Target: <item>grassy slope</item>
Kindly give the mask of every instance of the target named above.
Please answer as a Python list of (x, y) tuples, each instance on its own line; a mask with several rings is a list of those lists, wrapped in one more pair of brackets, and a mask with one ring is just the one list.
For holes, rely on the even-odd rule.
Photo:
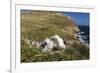
[[(21, 13), (21, 37), (23, 37), (33, 40), (42, 40), (47, 37), (49, 37), (55, 34), (57, 34), (61, 36), (62, 38), (70, 40), (74, 40), (74, 33), (80, 31), (78, 27), (75, 24), (70, 18), (59, 13), (51, 12), (43, 12), (37, 11), (35, 12), (25, 12)], [(21, 61), (24, 62), (29, 62), (50, 61), (56, 61), (67, 60), (71, 60), (88, 59), (89, 57), (89, 49), (87, 47), (83, 48), (84, 46), (85, 45), (82, 45), (78, 44), (78, 47), (76, 46), (77, 44), (74, 43), (72, 46), (72, 48), (67, 48), (64, 52), (51, 54), (49, 53), (43, 53), (39, 50), (38, 50), (35, 48), (30, 48), (26, 45), (22, 45), (21, 52)], [(83, 49), (83, 52), (81, 52), (82, 50)], [(80, 45), (80, 48), (77, 48), (79, 47)]]
[[(22, 30), (22, 34), (24, 34), (21, 36), (26, 37), (32, 39), (43, 39), (47, 37), (51, 36), (55, 34), (57, 34), (64, 38), (72, 39), (73, 37), (73, 32), (74, 34), (73, 30), (74, 30), (76, 31), (80, 31), (79, 30), (75, 25), (69, 18), (68, 20), (68, 17), (55, 13), (51, 12), (32, 12), (28, 13), (29, 12), (22, 14), (21, 19), (22, 23), (21, 21)], [(75, 30), (75, 26), (76, 28), (78, 29), (76, 30)]]

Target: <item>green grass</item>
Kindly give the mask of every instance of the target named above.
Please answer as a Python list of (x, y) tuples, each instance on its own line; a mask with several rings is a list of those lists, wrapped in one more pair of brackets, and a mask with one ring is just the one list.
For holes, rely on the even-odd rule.
[(23, 46), (21, 48), (21, 62), (25, 63), (32, 62), (44, 62), (59, 61), (67, 61), (82, 60), (88, 60), (89, 58), (90, 53), (89, 52), (89, 47), (85, 46), (84, 44), (80, 44), (79, 42), (79, 44), (75, 42), (70, 46), (72, 47), (67, 48), (64, 50), (55, 51), (49, 52), (42, 52), (42, 48), (38, 49), (36, 47), (28, 48), (30, 47), (26, 44), (25, 43), (24, 41), (22, 44)]
[(65, 16), (60, 15), (56, 15), (58, 14), (54, 12), (44, 12), (40, 11), (42, 12), (37, 12), (37, 14), (34, 10), (34, 12), (30, 12), (30, 13), (27, 12), (23, 14), (22, 12), (21, 17), (21, 34), (22, 34), (21, 36), (26, 38), (31, 39), (37, 40), (47, 38), (45, 37), (49, 37), (55, 34), (57, 34), (63, 38), (74, 39), (73, 36), (74, 31), (72, 30), (74, 30), (76, 31), (75, 32), (79, 31), (78, 27), (77, 30), (75, 30), (76, 27), (77, 26), (72, 24), (75, 24)]
[(40, 50), (35, 48), (26, 48), (28, 47), (24, 48), (21, 48), (21, 62), (27, 63), (28, 62), (43, 62), (58, 61), (64, 61), (79, 60), (84, 60), (89, 59), (89, 48), (84, 46), (81, 47), (83, 48), (67, 48), (63, 51), (57, 52), (59, 53), (55, 52), (48, 52), (44, 53)]
[(84, 60), (89, 59), (89, 47), (84, 46), (86, 45), (79, 44), (74, 42), (72, 45), (68, 45), (71, 47), (65, 49), (64, 51), (60, 51), (59, 53), (55, 52), (48, 52), (44, 53), (40, 50), (42, 49), (37, 49), (34, 47), (30, 48), (29, 45), (26, 44), (22, 39), (23, 38), (25, 38), (31, 40), (35, 40), (39, 41), (56, 34), (60, 36), (61, 38), (69, 40), (74, 40), (75, 42), (74, 34), (75, 33), (79, 31), (80, 31), (76, 24), (72, 21), (74, 20), (69, 19), (68, 17), (63, 15), (59, 13), (51, 12), (35, 11), (31, 12), (25, 12), (21, 13), (21, 63), (22, 62), (26, 63), (31, 62), (40, 62), (57, 61), (62, 61), (79, 60)]

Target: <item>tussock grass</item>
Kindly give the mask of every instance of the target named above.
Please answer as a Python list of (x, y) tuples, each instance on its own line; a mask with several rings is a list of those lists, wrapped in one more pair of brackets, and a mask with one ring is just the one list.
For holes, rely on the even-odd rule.
[(43, 48), (38, 49), (35, 47), (30, 48), (29, 45), (26, 44), (22, 39), (22, 38), (26, 38), (30, 40), (42, 40), (46, 38), (56, 34), (60, 36), (61, 38), (69, 40), (75, 40), (74, 35), (74, 33), (80, 31), (76, 24), (70, 19), (66, 16), (64, 16), (64, 15), (60, 13), (50, 12), (37, 11), (34, 11), (30, 12), (22, 12), (21, 15), (21, 62), (27, 63), (30, 62), (40, 62), (57, 61), (64, 61), (68, 60), (66, 61), (79, 60), (84, 60), (89, 59), (89, 47), (86, 47), (85, 45), (73, 42), (75, 43), (71, 44), (68, 44), (69, 48), (68, 46), (64, 51), (60, 51), (48, 52), (44, 53), (40, 50)]
[(66, 61), (79, 60), (84, 60), (89, 59), (89, 48), (83, 45), (81, 45), (81, 48), (73, 48), (75, 47), (71, 48), (67, 48), (63, 51), (59, 51), (47, 52), (44, 53), (40, 50), (42, 49), (33, 48), (29, 48), (25, 47), (21, 48), (21, 62), (26, 62), (24, 63), (31, 62), (46, 62), (50, 61), (48, 62), (53, 61), (64, 61), (68, 60)]

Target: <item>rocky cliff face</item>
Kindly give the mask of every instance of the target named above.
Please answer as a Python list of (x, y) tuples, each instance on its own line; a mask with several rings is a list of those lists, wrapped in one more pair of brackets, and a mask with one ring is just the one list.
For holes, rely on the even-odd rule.
[(66, 39), (66, 38), (70, 40), (74, 39), (74, 33), (79, 32), (80, 30), (77, 25), (69, 16), (65, 16), (61, 13), (54, 12), (40, 11), (30, 11), (28, 12), (22, 12), (21, 15), (21, 29), (22, 37), (26, 37), (26, 38), (39, 40), (40, 38), (40, 40), (53, 35), (56, 34), (57, 34), (63, 38)]

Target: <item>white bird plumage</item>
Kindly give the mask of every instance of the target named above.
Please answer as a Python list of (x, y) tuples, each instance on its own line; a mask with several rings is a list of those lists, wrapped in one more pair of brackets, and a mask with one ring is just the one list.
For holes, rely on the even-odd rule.
[(48, 51), (48, 52), (52, 50), (53, 48), (53, 41), (52, 41), (48, 38), (47, 37), (44, 41), (46, 44), (43, 50), (41, 51), (45, 52)]
[(53, 35), (55, 36), (50, 37), (57, 40), (59, 48), (61, 49), (65, 49), (66, 47), (64, 43), (64, 40), (60, 37), (57, 35)]

